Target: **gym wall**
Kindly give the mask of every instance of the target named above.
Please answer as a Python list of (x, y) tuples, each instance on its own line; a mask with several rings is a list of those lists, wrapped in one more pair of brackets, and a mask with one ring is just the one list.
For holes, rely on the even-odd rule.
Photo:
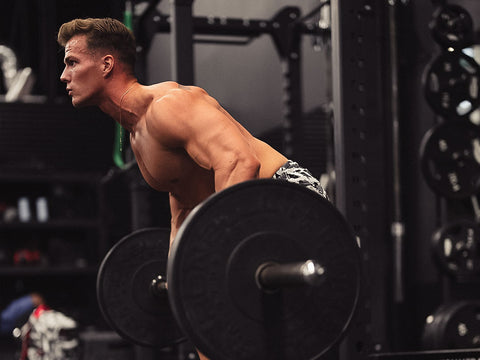
[[(216, 98), (235, 118), (252, 132), (257, 135), (281, 126), (282, 115), (282, 68), (271, 37), (264, 35), (245, 46), (201, 44), (196, 44), (194, 48), (196, 85), (203, 87)], [(193, 11), (195, 16), (208, 16), (252, 19), (253, 20), (269, 20), (281, 9), (286, 6), (299, 7), (304, 14), (319, 4), (317, 0), (300, 0), (292, 3), (287, 0), (277, 1), (273, 0), (263, 1), (247, 0), (241, 1), (194, 1)], [(328, 70), (329, 53), (326, 47), (322, 49), (314, 50), (312, 37), (304, 35), (302, 44), (303, 76), (303, 107), (307, 113), (332, 100), (329, 95), (331, 79)], [(169, 34), (158, 34), (154, 39), (148, 56), (147, 73), (147, 82), (152, 83), (171, 79)], [(162, 13), (170, 13), (168, 2), (161, 2), (158, 8)]]

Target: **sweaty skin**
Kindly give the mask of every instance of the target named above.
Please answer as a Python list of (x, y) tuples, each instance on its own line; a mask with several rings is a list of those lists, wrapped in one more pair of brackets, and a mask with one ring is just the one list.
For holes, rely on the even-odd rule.
[(136, 79), (125, 70), (123, 64), (110, 52), (89, 50), (84, 35), (75, 35), (65, 46), (65, 68), (61, 76), (75, 107), (96, 106), (115, 120), (130, 133), (130, 143), (140, 170), (147, 183), (156, 190), (169, 193), (171, 216), (171, 245), (179, 228), (191, 210), (211, 194), (243, 181), (259, 178), (270, 178), (288, 159), (265, 143), (255, 138), (243, 127), (204, 90), (194, 86), (183, 86), (173, 82), (165, 82), (148, 86), (140, 85)]
[(172, 221), (171, 241), (185, 218), (192, 209), (211, 194), (240, 182), (252, 179), (272, 177), (276, 170), (288, 160), (264, 142), (255, 138), (227, 113), (218, 103), (203, 90), (197, 87), (185, 87), (173, 82), (169, 82), (156, 86), (142, 89), (151, 95), (152, 100), (130, 134), (131, 146), (140, 169), (147, 183), (157, 190), (169, 192)]

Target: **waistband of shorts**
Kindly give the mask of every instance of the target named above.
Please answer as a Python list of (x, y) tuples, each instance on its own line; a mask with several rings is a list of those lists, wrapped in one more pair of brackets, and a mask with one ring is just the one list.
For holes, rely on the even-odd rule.
[(287, 162), (280, 167), (275, 173), (274, 176), (276, 175), (280, 175), (283, 172), (288, 169), (299, 168), (301, 168), (299, 164), (296, 162), (291, 160), (287, 160)]

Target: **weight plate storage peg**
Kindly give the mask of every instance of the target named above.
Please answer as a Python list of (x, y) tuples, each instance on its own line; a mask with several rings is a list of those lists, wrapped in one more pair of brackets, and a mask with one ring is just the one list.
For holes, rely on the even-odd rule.
[(474, 59), (460, 51), (441, 53), (427, 68), (424, 78), (424, 86), (425, 98), (435, 113), (442, 116), (446, 119), (453, 119), (466, 118), (480, 106), (479, 92), (479, 83), (480, 67)]
[(305, 187), (284, 181), (261, 179), (238, 184), (213, 195), (192, 211), (180, 229), (171, 250), (168, 266), (169, 297), (173, 312), (180, 327), (196, 347), (211, 360), (233, 359), (237, 360), (266, 359), (298, 360), (318, 359), (341, 339), (352, 319), (359, 297), (361, 273), (359, 249), (355, 236), (339, 211), (327, 200)]
[(99, 307), (106, 321), (116, 332), (128, 341), (141, 346), (156, 347), (160, 348), (170, 346), (185, 339), (176, 324), (170, 309), (168, 297), (165, 289), (166, 279), (166, 271), (170, 234), (169, 229), (157, 228), (148, 228), (136, 231), (122, 239), (112, 247), (105, 257), (100, 267), (97, 278), (97, 294)]
[(443, 49), (451, 48), (456, 50), (460, 50), (472, 44), (473, 42), (474, 28), (472, 18), (468, 11), (459, 5), (451, 4), (444, 4), (436, 11), (430, 26), (433, 38)]
[(455, 277), (467, 279), (476, 277), (480, 272), (480, 228), (476, 222), (465, 219), (454, 222), (445, 225), (434, 233), (432, 237), (433, 250), (435, 259), (440, 266), (442, 270)]
[(439, 194), (447, 198), (466, 198), (478, 192), (480, 185), (480, 127), (468, 121), (460, 122), (447, 122), (439, 124), (428, 131), (423, 138), (420, 150), (421, 169), (427, 183), (431, 188)]
[(441, 305), (433, 314), (428, 316), (425, 323), (422, 340), (425, 350), (452, 349), (468, 349), (480, 347), (480, 301), (466, 300)]

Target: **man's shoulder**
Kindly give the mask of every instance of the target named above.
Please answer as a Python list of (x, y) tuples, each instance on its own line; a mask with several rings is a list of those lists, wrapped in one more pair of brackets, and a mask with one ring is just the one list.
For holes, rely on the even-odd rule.
[(176, 86), (167, 86), (159, 88), (154, 94), (154, 97), (151, 106), (155, 109), (167, 110), (171, 107), (177, 110), (180, 107), (186, 110), (197, 102), (205, 99), (208, 95), (204, 89), (194, 86), (185, 86), (177, 84)]
[(151, 96), (151, 100), (146, 111), (145, 120), (148, 125), (155, 127), (172, 126), (188, 116), (187, 112), (191, 110), (190, 104), (191, 100), (184, 90), (178, 87), (178, 83), (175, 87), (173, 82), (151, 85), (149, 88)]
[(167, 82), (162, 82), (150, 85), (145, 86), (145, 89), (151, 94), (153, 99), (156, 100), (160, 99), (167, 94), (173, 90), (178, 88), (178, 84), (176, 82), (170, 81), (165, 81)]

